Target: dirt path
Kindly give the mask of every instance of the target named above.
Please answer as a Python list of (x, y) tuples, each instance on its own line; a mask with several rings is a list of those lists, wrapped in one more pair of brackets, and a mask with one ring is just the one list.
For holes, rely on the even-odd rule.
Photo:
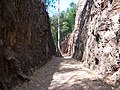
[(60, 58), (58, 57), (52, 57), (54, 58), (50, 61), (43, 67), (37, 70), (31, 78), (31, 80), (29, 82), (25, 83), (21, 86), (17, 86), (16, 89), (14, 88), (13, 90), (113, 90), (112, 87), (111, 87), (105, 83), (101, 80), (97, 79), (96, 73), (80, 66), (80, 62), (76, 61), (76, 60)]

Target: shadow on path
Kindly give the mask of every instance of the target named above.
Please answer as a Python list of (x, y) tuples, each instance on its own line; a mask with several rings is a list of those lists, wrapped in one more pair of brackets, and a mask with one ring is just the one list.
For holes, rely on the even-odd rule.
[(28, 82), (27, 82), (20, 86), (18, 86), (12, 90), (113, 90), (111, 86), (101, 80), (97, 79), (92, 79), (97, 76), (91, 71), (84, 68), (80, 66), (80, 62), (77, 61), (72, 59), (66, 59), (58, 57), (55, 57), (50, 61), (43, 67), (39, 69), (35, 72), (33, 76), (31, 76), (31, 80)]
[(50, 86), (52, 79), (53, 81), (53, 77), (54, 73), (58, 71), (59, 69), (60, 63), (62, 62), (62, 58), (54, 57), (52, 57), (54, 58), (50, 61), (44, 66), (37, 70), (36, 71), (33, 75), (32, 77), (31, 75), (31, 80), (28, 82), (26, 82), (22, 85), (18, 86), (12, 89), (15, 90), (48, 90), (49, 84)]

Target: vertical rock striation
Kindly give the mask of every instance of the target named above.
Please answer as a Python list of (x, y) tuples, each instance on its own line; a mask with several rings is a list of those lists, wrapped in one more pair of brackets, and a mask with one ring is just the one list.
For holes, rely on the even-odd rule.
[(111, 73), (114, 75), (112, 76), (117, 75), (112, 73), (114, 73), (119, 72), (119, 76), (120, 74), (120, 69), (119, 71), (120, 63), (120, 1), (118, 0), (79, 0), (77, 13), (76, 16), (76, 23), (74, 32), (72, 33), (73, 35), (73, 42), (72, 44), (74, 48), (73, 57), (81, 61), (83, 61), (85, 66), (94, 70), (100, 74), (103, 75), (110, 73)]
[(73, 43), (74, 50), (73, 51), (73, 57), (76, 59), (82, 60), (82, 57), (85, 49), (87, 38), (88, 34), (87, 36), (88, 28), (88, 24), (90, 21), (89, 22), (90, 18), (90, 15), (93, 4), (94, 3), (93, 0), (79, 0), (78, 5), (78, 10), (76, 16), (75, 29), (73, 39), (74, 42)]
[(38, 67), (43, 66), (48, 60), (55, 52), (55, 46), (54, 46), (50, 30), (49, 17), (46, 11), (46, 9), (44, 3), (40, 0), (1, 0), (0, 3), (0, 87), (1, 89), (0, 90), (3, 90), (9, 88), (9, 89), (16, 84), (20, 83), (17, 81), (25, 80), (29, 80), (29, 75), (31, 75), (32, 71)]

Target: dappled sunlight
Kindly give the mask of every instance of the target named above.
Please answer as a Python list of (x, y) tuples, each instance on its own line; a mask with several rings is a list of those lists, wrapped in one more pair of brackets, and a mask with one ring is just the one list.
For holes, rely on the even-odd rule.
[(81, 63), (76, 60), (70, 59), (66, 59), (58, 57), (52, 57), (54, 58), (50, 61), (43, 67), (37, 70), (31, 78), (31, 80), (29, 82), (25, 83), (21, 86), (15, 87), (17, 88), (12, 90), (89, 90), (112, 90), (112, 88), (107, 84), (98, 78), (97, 74), (93, 71), (86, 68), (80, 65), (80, 64)]
[[(101, 81), (99, 81), (96, 73), (80, 66), (80, 62), (74, 61), (71, 59), (72, 60), (63, 59), (63, 62), (60, 63), (59, 69), (58, 71), (54, 73), (50, 86), (49, 85), (48, 90), (82, 90), (86, 89), (85, 90), (89, 89), (98, 90), (96, 89), (100, 90), (102, 88), (100, 87), (105, 88), (101, 86), (98, 87), (97, 85), (102, 84), (101, 83)], [(92, 86), (92, 89), (91, 86), (92, 85), (94, 85), (95, 83), (91, 81), (97, 81), (98, 80), (98, 81), (96, 85), (96, 87)], [(74, 88), (79, 88), (77, 89)], [(110, 88), (109, 90), (111, 90)], [(90, 85), (87, 85), (88, 84)]]
[(0, 22), (1, 27), (0, 32), (0, 86), (0, 90), (120, 90), (120, 0), (1, 0), (0, 3), (1, 12)]

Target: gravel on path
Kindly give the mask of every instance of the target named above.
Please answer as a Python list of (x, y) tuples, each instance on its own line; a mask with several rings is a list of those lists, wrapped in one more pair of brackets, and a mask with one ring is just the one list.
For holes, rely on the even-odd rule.
[(101, 80), (97, 78), (97, 76), (95, 72), (85, 68), (81, 66), (80, 62), (72, 59), (68, 59), (57, 57), (53, 57), (53, 59), (46, 64), (46, 65), (41, 68), (37, 70), (36, 71), (31, 77), (29, 82), (25, 82), (25, 83), (19, 86), (17, 86), (12, 90), (113, 90), (113, 87), (112, 87), (106, 83)]

